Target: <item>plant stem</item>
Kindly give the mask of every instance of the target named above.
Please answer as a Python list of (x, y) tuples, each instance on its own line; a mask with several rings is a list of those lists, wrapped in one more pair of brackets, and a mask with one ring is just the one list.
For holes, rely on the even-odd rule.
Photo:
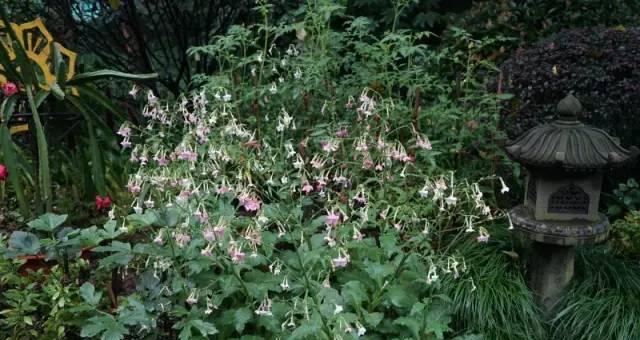
[(49, 213), (52, 209), (52, 193), (49, 163), (48, 150), (45, 132), (36, 106), (31, 85), (25, 86), (30, 108), (32, 112), (34, 123), (36, 130), (37, 145), (38, 149), (39, 179), (43, 192), (43, 200), (45, 204), (45, 211)]
[[(315, 294), (311, 294), (311, 297), (317, 310), (321, 320), (324, 332), (327, 334), (328, 339), (332, 339), (331, 335), (332, 333), (326, 322), (326, 321), (319, 309), (319, 303), (317, 299)], [(302, 259), (298, 250), (296, 250), (297, 259), (300, 267), (300, 271), (303, 273), (303, 277), (305, 282), (305, 287), (308, 293), (309, 289), (310, 291), (311, 284), (309, 279), (307, 275), (308, 271), (304, 269), (304, 265), (303, 264)]]

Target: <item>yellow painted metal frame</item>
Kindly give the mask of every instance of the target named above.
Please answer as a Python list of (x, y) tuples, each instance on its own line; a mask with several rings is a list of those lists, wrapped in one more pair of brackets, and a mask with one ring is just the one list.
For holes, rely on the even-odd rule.
[[(49, 90), (51, 85), (56, 81), (55, 75), (52, 70), (52, 44), (55, 44), (63, 58), (66, 58), (67, 70), (66, 79), (69, 80), (75, 75), (76, 69), (77, 54), (54, 41), (52, 36), (40, 18), (22, 24), (10, 23), (11, 28), (16, 34), (18, 41), (25, 50), (28, 57), (35, 62), (44, 78), (44, 82), (38, 85), (44, 90)], [(16, 58), (15, 52), (12, 45), (11, 37), (7, 35), (0, 35), (0, 42), (7, 51), (11, 60)], [(0, 84), (7, 81), (6, 77), (0, 74)], [(77, 89), (72, 88), (72, 94), (78, 96)], [(0, 20), (0, 27), (6, 27), (4, 22)]]
[[(77, 54), (54, 41), (53, 37), (40, 18), (22, 24), (10, 23), (10, 26), (15, 33), (19, 42), (24, 49), (28, 58), (35, 62), (44, 78), (44, 83), (39, 84), (40, 88), (44, 90), (49, 90), (51, 85), (56, 81), (55, 75), (52, 71), (52, 43), (56, 46), (63, 58), (66, 58), (67, 70), (66, 79), (69, 80), (75, 75), (76, 71)], [(15, 60), (16, 56), (10, 35), (0, 35), (0, 44), (7, 50), (10, 60)], [(21, 124), (10, 127), (10, 135), (29, 131), (28, 124)], [(7, 78), (0, 73), (0, 84), (7, 82)], [(78, 95), (77, 89), (72, 87), (71, 91), (73, 95)], [(4, 22), (0, 19), (0, 27), (6, 27)], [(0, 65), (0, 70), (3, 70), (2, 65)]]

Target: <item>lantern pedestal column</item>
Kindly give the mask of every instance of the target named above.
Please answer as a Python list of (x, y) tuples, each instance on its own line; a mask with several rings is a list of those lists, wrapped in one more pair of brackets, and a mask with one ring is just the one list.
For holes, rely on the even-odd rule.
[(570, 283), (574, 275), (575, 247), (581, 245), (595, 244), (605, 241), (608, 235), (609, 222), (605, 214), (598, 214), (598, 221), (577, 220), (565, 221), (541, 221), (536, 219), (532, 211), (522, 204), (509, 211), (509, 216), (513, 223), (517, 234), (526, 242), (531, 242), (531, 253), (529, 258), (528, 279), (528, 284), (535, 294), (539, 305), (547, 314), (551, 314), (554, 307), (561, 297), (564, 290)]
[(574, 272), (575, 246), (566, 246), (533, 242), (531, 257), (529, 261), (529, 283), (530, 287), (536, 295), (537, 303), (547, 312), (551, 312), (561, 297), (563, 292), (573, 278)]

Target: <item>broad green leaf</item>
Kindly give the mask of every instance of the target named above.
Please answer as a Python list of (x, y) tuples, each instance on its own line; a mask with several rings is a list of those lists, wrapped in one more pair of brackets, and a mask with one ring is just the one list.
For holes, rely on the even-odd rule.
[(234, 326), (237, 332), (241, 334), (242, 334), (246, 324), (252, 319), (253, 315), (253, 313), (249, 308), (243, 307), (244, 308), (237, 309), (234, 313)]
[(376, 312), (374, 313), (365, 313), (364, 316), (364, 321), (371, 327), (377, 327), (384, 317), (383, 313)]
[(122, 234), (123, 234), (123, 231), (118, 228), (117, 229), (117, 224), (115, 220), (111, 220), (107, 222), (106, 222), (104, 226), (103, 225), (103, 230), (100, 230), (100, 236), (104, 239), (113, 239), (117, 237)]
[(398, 285), (394, 285), (389, 287), (387, 292), (386, 297), (394, 306), (402, 308), (408, 308), (413, 306), (418, 300), (417, 295), (416, 297), (415, 292)]
[(86, 324), (82, 327), (80, 336), (94, 338), (102, 333), (100, 337), (101, 340), (120, 340), (124, 338), (124, 336), (129, 334), (128, 329), (115, 320), (113, 316), (109, 315), (102, 315), (91, 317)]
[(87, 282), (86, 282), (80, 287), (79, 291), (80, 295), (84, 300), (86, 302), (90, 305), (95, 306), (98, 304), (102, 296), (102, 292), (95, 293), (95, 288), (91, 283)]
[(35, 220), (28, 223), (28, 226), (32, 229), (50, 232), (54, 230), (65, 222), (68, 216), (69, 215), (59, 215), (51, 213), (47, 213), (39, 217)]
[(393, 321), (393, 324), (405, 327), (409, 329), (415, 339), (421, 339), (420, 333), (421, 327), (421, 322), (419, 322), (417, 318), (411, 317), (399, 317)]
[(365, 286), (361, 282), (357, 281), (350, 281), (343, 285), (341, 290), (341, 294), (345, 300), (354, 306), (360, 307), (363, 302), (367, 300), (367, 292)]
[(9, 249), (15, 251), (19, 255), (32, 255), (38, 253), (40, 249), (40, 242), (37, 236), (31, 233), (22, 231), (14, 231), (11, 235), (8, 241)]

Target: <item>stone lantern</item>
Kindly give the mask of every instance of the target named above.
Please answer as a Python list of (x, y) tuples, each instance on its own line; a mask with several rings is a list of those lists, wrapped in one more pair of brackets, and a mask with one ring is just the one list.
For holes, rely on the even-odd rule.
[(550, 311), (573, 276), (575, 245), (600, 243), (607, 238), (609, 222), (606, 216), (598, 212), (602, 180), (605, 173), (610, 169), (622, 166), (634, 159), (638, 153), (638, 148), (625, 149), (603, 130), (582, 124), (577, 120), (582, 108), (577, 98), (570, 94), (558, 103), (558, 119), (552, 123), (536, 126), (506, 146), (507, 155), (527, 168), (526, 189), (524, 203), (512, 209), (509, 215), (517, 231), (527, 239), (533, 241), (529, 270), (529, 282), (543, 308)]

